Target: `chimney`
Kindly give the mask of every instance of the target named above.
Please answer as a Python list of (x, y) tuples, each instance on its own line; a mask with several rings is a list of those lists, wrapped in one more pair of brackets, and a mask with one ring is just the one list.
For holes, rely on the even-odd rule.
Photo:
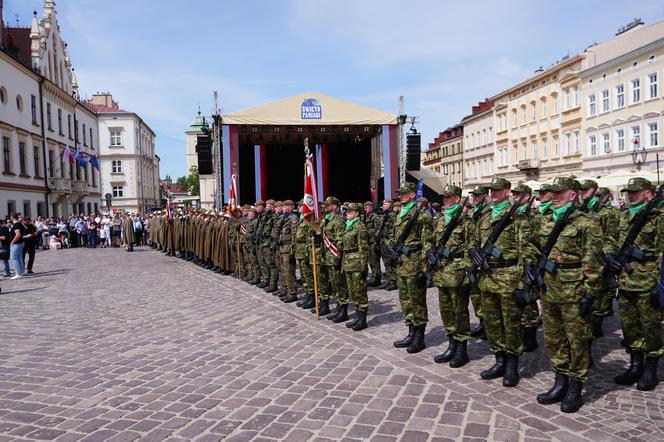
[(113, 100), (112, 94), (109, 92), (98, 92), (92, 96), (90, 103), (96, 105), (102, 105), (111, 108), (118, 109), (119, 107), (117, 102)]

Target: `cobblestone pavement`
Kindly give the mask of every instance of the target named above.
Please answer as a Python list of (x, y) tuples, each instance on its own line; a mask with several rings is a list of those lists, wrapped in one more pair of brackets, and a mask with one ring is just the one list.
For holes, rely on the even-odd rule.
[(619, 348), (620, 330), (617, 316), (607, 322), (608, 333), (598, 341), (595, 352), (596, 362), (585, 393), (586, 404), (577, 415), (563, 415), (557, 406), (538, 406), (534, 396), (550, 386), (552, 379), (542, 348), (523, 357), (520, 385), (512, 389), (503, 388), (500, 381), (481, 381), (478, 373), (493, 362), (485, 341), (471, 340), (471, 363), (459, 370), (432, 363), (432, 358), (445, 345), (434, 288), (429, 290), (428, 349), (414, 356), (393, 348), (391, 342), (405, 334), (395, 292), (370, 291), (369, 329), (358, 333), (325, 320), (315, 321), (310, 313), (282, 303), (259, 289), (143, 247), (131, 254), (118, 249), (79, 249), (37, 253), (36, 275), (19, 281), (2, 281), (0, 343), (0, 439), (113, 440), (296, 440), (503, 440), (664, 440), (664, 387), (646, 393), (613, 384), (610, 380), (624, 368), (628, 357)]

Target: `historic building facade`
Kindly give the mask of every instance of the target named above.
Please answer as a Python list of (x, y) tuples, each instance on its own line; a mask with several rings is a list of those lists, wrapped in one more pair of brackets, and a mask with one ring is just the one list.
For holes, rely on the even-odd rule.
[(487, 99), (472, 108), (472, 113), (462, 120), (464, 134), (463, 149), (463, 188), (471, 189), (480, 184), (486, 184), (490, 182), (494, 174), (494, 126), (493, 103)]

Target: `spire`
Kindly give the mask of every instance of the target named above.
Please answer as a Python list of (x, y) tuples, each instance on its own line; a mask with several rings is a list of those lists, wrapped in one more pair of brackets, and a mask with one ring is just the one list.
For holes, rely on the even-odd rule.
[(37, 19), (37, 13), (38, 12), (34, 11), (31, 26), (31, 30), (29, 35), (31, 42), (31, 56), (33, 68), (37, 69), (41, 69), (41, 39), (42, 35), (38, 20)]
[(44, 16), (48, 16), (52, 14), (55, 14), (55, 1), (53, 0), (44, 0)]

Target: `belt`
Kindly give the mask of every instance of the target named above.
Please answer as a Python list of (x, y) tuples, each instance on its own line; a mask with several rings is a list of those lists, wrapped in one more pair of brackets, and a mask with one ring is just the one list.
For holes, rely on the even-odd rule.
[(514, 266), (518, 263), (518, 259), (509, 259), (507, 260), (500, 260), (492, 261), (488, 262), (490, 268), (492, 269), (501, 268), (505, 268)]
[(578, 269), (582, 267), (582, 263), (581, 262), (561, 263), (556, 263), (554, 262), (556, 271), (558, 269), (566, 270), (569, 269)]
[(348, 249), (343, 249), (344, 254), (345, 253), (349, 253), (358, 252), (359, 250), (359, 248), (352, 248)]

